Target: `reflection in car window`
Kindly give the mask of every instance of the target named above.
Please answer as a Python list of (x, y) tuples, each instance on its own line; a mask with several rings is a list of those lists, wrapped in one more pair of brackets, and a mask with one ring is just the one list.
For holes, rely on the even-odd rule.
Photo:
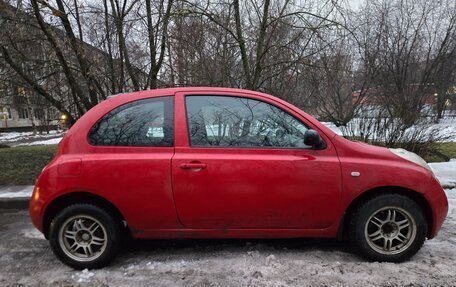
[(89, 134), (88, 140), (92, 145), (103, 146), (173, 146), (173, 97), (161, 97), (135, 101), (116, 108), (107, 114), (93, 126)]
[(311, 148), (303, 144), (304, 133), (308, 128), (295, 118), (282, 110), (272, 105), (256, 100), (236, 97), (218, 96), (186, 96), (186, 106), (189, 129), (190, 141), (192, 146), (218, 146), (259, 147), (302, 148)]

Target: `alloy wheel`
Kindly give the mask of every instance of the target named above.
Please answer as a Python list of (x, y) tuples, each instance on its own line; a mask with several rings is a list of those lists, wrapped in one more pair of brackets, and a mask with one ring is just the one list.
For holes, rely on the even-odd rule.
[(402, 208), (389, 206), (380, 209), (374, 212), (369, 218), (365, 226), (364, 235), (370, 247), (380, 254), (389, 255), (398, 254), (408, 249), (413, 242), (416, 236), (417, 230), (416, 222), (409, 212)]
[(63, 251), (66, 255), (74, 260), (81, 262), (93, 261), (102, 255), (106, 248), (108, 240), (107, 239), (107, 233), (105, 228), (98, 220), (91, 216), (85, 215), (77, 215), (72, 217), (71, 217), (65, 221), (59, 231), (59, 243)]

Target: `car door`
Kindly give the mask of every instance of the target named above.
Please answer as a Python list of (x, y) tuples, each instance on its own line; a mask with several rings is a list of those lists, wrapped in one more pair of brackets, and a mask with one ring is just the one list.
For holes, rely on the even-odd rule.
[(236, 95), (210, 95), (202, 93), (191, 94), (177, 93), (176, 98), (176, 126), (179, 139), (172, 162), (173, 193), (179, 218), (183, 225), (189, 228), (245, 229), (288, 228), (318, 229), (327, 227), (333, 223), (336, 217), (341, 189), (340, 165), (334, 148), (329, 140), (325, 138), (327, 146), (324, 150), (314, 150), (303, 144), (303, 134), (309, 127), (290, 110), (273, 101), (252, 96)]

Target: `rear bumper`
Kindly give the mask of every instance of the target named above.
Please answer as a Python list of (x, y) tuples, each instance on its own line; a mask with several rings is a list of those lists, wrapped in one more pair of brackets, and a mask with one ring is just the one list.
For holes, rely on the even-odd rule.
[(448, 212), (448, 201), (445, 193), (439, 182), (434, 178), (431, 179), (431, 184), (430, 188), (431, 192), (426, 193), (426, 196), (432, 211), (432, 227), (429, 231), (428, 236), (429, 240), (437, 235), (441, 227), (444, 222)]
[(43, 200), (41, 199), (40, 195), (41, 189), (37, 186), (35, 186), (32, 196), (29, 203), (29, 212), (32, 224), (39, 230), (43, 233), (44, 233), (43, 226), (44, 204), (45, 205)]

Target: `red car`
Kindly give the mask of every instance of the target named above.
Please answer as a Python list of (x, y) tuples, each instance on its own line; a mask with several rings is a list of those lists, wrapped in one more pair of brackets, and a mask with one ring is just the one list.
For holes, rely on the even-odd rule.
[(33, 223), (49, 240), (54, 254), (66, 264), (78, 269), (104, 267), (117, 252), (125, 235), (135, 238), (286, 238), (311, 237), (348, 239), (369, 260), (399, 262), (408, 259), (418, 251), (425, 240), (435, 237), (447, 215), (448, 205), (445, 193), (425, 161), (415, 154), (402, 150), (387, 149), (344, 139), (296, 107), (273, 96), (247, 90), (199, 87), (152, 90), (114, 96), (96, 106), (79, 119), (64, 137), (52, 162), (44, 168), (37, 181), (30, 204), (30, 215)]

